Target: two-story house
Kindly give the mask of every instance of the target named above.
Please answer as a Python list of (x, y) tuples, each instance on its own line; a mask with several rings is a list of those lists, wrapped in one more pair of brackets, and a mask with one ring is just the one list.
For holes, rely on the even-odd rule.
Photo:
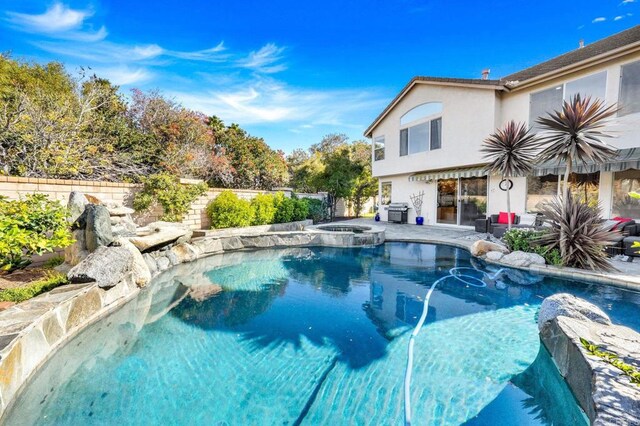
[[(570, 180), (573, 191), (589, 203), (600, 203), (604, 215), (640, 218), (640, 202), (628, 198), (628, 192), (640, 190), (640, 25), (500, 79), (489, 79), (487, 73), (480, 79), (414, 77), (364, 132), (373, 142), (372, 163), (373, 175), (379, 179), (381, 220), (388, 220), (385, 205), (391, 202), (410, 202), (410, 195), (424, 192), (422, 215), (428, 224), (472, 226), (476, 218), (506, 210), (505, 182), (501, 176), (488, 176), (480, 150), (484, 139), (509, 120), (524, 121), (536, 131), (535, 119), (561, 107), (563, 101), (576, 93), (602, 99), (608, 104), (617, 104), (622, 108), (609, 129), (616, 137), (605, 141), (620, 150), (616, 160), (602, 165), (576, 164)], [(512, 178), (511, 207), (515, 213), (536, 212), (542, 202), (558, 194), (564, 165), (556, 162), (536, 165), (531, 176)], [(410, 209), (408, 221), (413, 222), (417, 214)]]

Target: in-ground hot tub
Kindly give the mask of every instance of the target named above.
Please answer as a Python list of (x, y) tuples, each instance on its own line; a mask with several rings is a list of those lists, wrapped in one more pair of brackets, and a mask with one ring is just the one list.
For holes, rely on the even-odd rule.
[(316, 228), (320, 230), (332, 232), (344, 232), (363, 233), (366, 231), (370, 231), (372, 227), (366, 226), (342, 224), (327, 224), (325, 225), (318, 225)]
[(328, 246), (345, 247), (352, 247), (378, 245), (384, 243), (385, 239), (385, 235), (384, 228), (376, 226), (357, 225), (349, 224), (339, 224), (332, 223), (310, 226), (305, 226), (305, 231), (307, 231), (318, 234), (318, 238), (322, 240), (322, 245)]

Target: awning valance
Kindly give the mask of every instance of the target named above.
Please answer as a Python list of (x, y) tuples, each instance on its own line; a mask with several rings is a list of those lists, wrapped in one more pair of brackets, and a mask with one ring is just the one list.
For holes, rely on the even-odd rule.
[[(579, 163), (574, 163), (572, 169), (574, 173), (582, 174), (600, 172), (598, 171), (615, 172), (631, 169), (640, 169), (640, 148), (620, 149), (616, 158), (612, 161), (602, 164), (596, 164), (589, 162), (587, 164)], [(555, 175), (560, 175), (564, 173), (565, 169), (564, 163), (559, 163), (555, 161), (551, 161), (539, 165), (534, 168), (534, 176)]]
[(486, 176), (487, 173), (482, 165), (481, 167), (477, 167), (453, 169), (436, 171), (419, 173), (410, 176), (408, 181), (416, 181), (420, 182), (425, 181), (433, 181), (439, 179), (465, 178), (470, 177), (475, 177)]

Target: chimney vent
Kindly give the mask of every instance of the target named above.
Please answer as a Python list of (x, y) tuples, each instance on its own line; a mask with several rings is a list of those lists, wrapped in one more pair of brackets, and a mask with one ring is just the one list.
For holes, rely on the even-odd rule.
[(580, 39), (579, 42), (579, 49), (584, 48), (584, 39)]
[(482, 72), (482, 80), (488, 80), (490, 72), (490, 69), (484, 69)]

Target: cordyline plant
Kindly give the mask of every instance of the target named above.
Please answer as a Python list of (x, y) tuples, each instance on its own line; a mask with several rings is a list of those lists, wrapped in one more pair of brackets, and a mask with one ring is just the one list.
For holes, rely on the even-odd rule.
[(583, 269), (607, 271), (615, 270), (608, 260), (604, 248), (614, 242), (619, 234), (603, 228), (601, 217), (597, 208), (592, 207), (575, 199), (571, 193), (567, 193), (567, 197), (557, 197), (542, 206), (542, 212), (551, 226), (548, 231), (541, 235), (537, 242), (551, 250), (559, 248), (564, 265)]
[(582, 98), (578, 93), (568, 101), (564, 101), (562, 109), (548, 114), (546, 117), (541, 117), (536, 120), (541, 127), (543, 132), (541, 142), (547, 146), (539, 155), (539, 162), (551, 161), (564, 162), (566, 168), (564, 176), (562, 195), (566, 196), (569, 191), (569, 177), (572, 171), (572, 165), (579, 162), (586, 165), (589, 161), (598, 164), (614, 159), (618, 151), (601, 140), (612, 136), (604, 131), (610, 119), (620, 109), (615, 105), (606, 106), (602, 100), (589, 97)]
[(507, 197), (508, 229), (511, 229), (510, 183), (509, 179), (512, 177), (525, 175), (531, 172), (540, 144), (536, 136), (529, 132), (525, 123), (517, 123), (512, 120), (505, 125), (502, 129), (498, 129), (484, 141), (481, 151), (484, 155), (484, 159), (491, 162), (485, 167), (488, 172), (499, 174), (507, 181), (506, 193)]

